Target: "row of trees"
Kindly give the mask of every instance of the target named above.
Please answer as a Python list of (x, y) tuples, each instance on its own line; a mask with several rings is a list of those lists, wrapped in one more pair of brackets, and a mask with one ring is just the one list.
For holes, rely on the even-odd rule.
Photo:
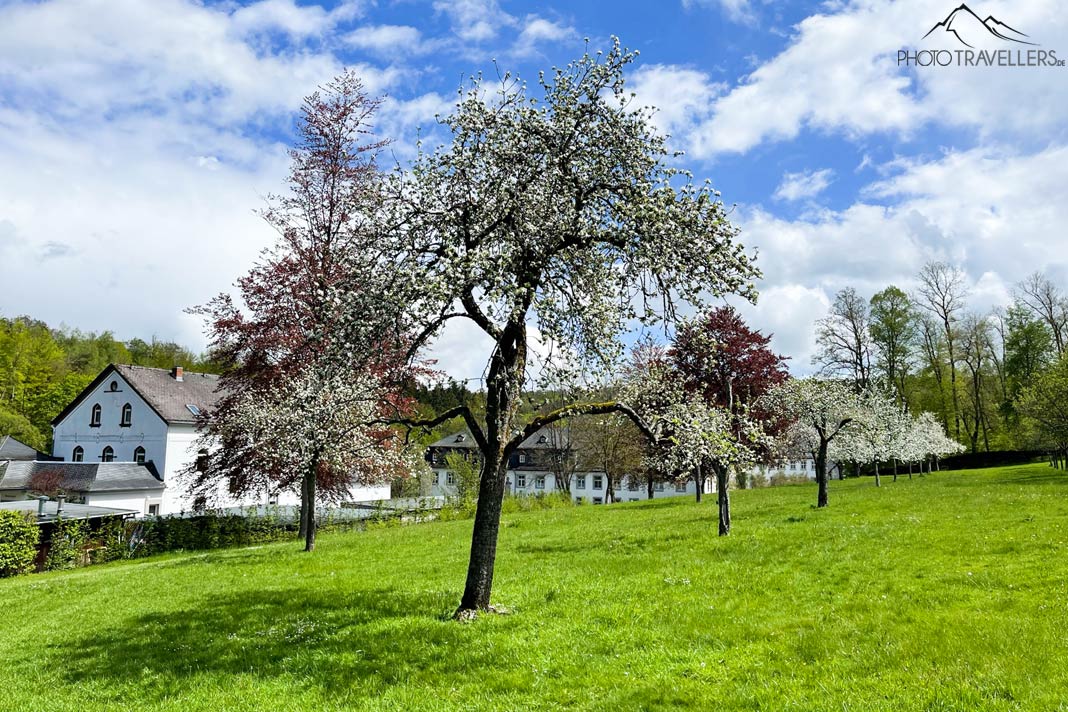
[(43, 451), (49, 447), (51, 435), (50, 423), (102, 369), (111, 363), (169, 368), (179, 363), (192, 370), (216, 372), (219, 364), (175, 343), (156, 340), (147, 341), (136, 339), (124, 342), (117, 340), (110, 332), (86, 333), (65, 328), (51, 328), (44, 322), (25, 316), (12, 318), (0, 318), (0, 436), (9, 435)]
[(969, 290), (965, 273), (959, 266), (931, 261), (918, 274), (918, 286), (911, 294), (891, 285), (866, 300), (852, 288), (844, 288), (836, 296), (828, 316), (817, 322), (816, 338), (818, 349), (813, 361), (823, 376), (849, 379), (858, 391), (874, 387), (891, 394), (898, 404), (915, 412), (933, 412), (948, 432), (974, 452), (1007, 449), (1033, 449), (1052, 445), (1044, 428), (1035, 428), (1035, 408), (1029, 406), (1045, 372), (1065, 356), (1068, 348), (1068, 294), (1044, 274), (1037, 272), (1015, 286), (1012, 305), (982, 313), (968, 307)]

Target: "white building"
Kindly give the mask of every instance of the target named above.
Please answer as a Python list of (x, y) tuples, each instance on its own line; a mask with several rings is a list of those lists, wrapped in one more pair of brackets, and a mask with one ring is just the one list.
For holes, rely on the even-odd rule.
[[(560, 441), (560, 433), (543, 428), (523, 442), (511, 456), (507, 472), (507, 491), (511, 494), (537, 495), (557, 491), (555, 470), (562, 470), (565, 462), (577, 456), (570, 444)], [(453, 496), (457, 494), (455, 474), (446, 467), (446, 455), (456, 452), (470, 458), (477, 458), (479, 452), (469, 432), (459, 432), (441, 439), (429, 446), (427, 459), (432, 471), (431, 494), (437, 496)], [(571, 475), (570, 494), (576, 502), (603, 504), (608, 501), (607, 478), (603, 471), (587, 471), (575, 470)], [(636, 477), (624, 476), (615, 484), (612, 502), (638, 501), (649, 499), (647, 483)], [(654, 482), (653, 498), (696, 496), (696, 485), (691, 479), (683, 483)], [(714, 478), (708, 478), (703, 493), (710, 494), (715, 492)]]
[[(170, 370), (124, 365), (110, 365), (53, 420), (53, 456), (72, 463), (126, 463), (141, 466), (155, 477), (163, 490), (145, 489), (137, 502), (127, 501), (124, 507), (146, 514), (168, 514), (201, 509), (206, 505), (222, 507), (267, 504), (293, 505), (299, 503), (298, 491), (263, 492), (257, 496), (237, 500), (227, 494), (224, 483), (210, 503), (196, 500), (183, 484), (183, 474), (195, 467), (198, 457), (207, 457), (208, 451), (196, 447), (198, 414), (213, 407), (217, 399), (218, 375), (185, 372), (180, 366)], [(352, 488), (352, 501), (370, 501), (390, 498), (389, 486)]]

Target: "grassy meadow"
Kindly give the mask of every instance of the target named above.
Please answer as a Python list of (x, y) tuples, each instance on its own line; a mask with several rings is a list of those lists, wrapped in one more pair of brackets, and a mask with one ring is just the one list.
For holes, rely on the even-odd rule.
[(462, 588), (471, 523), (467, 520), (322, 536), (318, 552), (304, 555), (296, 542), (206, 553), (182, 554), (0, 581), (0, 710), (551, 710), (1068, 710), (1068, 475), (1036, 466), (944, 473), (874, 487), (871, 479), (831, 482), (831, 508), (815, 510), (815, 484), (733, 493), (735, 531), (728, 539), (716, 537), (714, 498), (699, 505), (688, 499), (505, 514), (502, 525), (494, 599), (511, 612), (461, 624), (449, 620)]

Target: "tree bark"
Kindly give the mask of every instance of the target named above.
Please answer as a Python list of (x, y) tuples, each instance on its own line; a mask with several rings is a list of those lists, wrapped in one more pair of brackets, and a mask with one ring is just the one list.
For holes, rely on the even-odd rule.
[(824, 438), (821, 438), (815, 461), (816, 473), (818, 488), (818, 501), (817, 506), (820, 508), (828, 506), (828, 480), (826, 468), (828, 443)]
[(729, 494), (728, 485), (728, 473), (727, 469), (721, 466), (714, 466), (714, 470), (716, 475), (717, 491), (719, 536), (726, 536), (730, 534), (731, 523)]
[(704, 477), (702, 467), (699, 463), (695, 470), (694, 478), (696, 487), (696, 502), (700, 503), (702, 499), (703, 481)]
[(647, 491), (648, 499), (650, 500), (654, 499), (654, 486), (653, 477), (649, 476), (647, 479)]
[(876, 487), (881, 487), (881, 481), (880, 477), (879, 464), (877, 460), (874, 464), (875, 482)]
[(302, 540), (305, 538), (307, 530), (307, 510), (306, 506), (307, 492), (307, 476), (301, 478), (300, 487), (299, 519), (298, 522), (298, 538)]
[(898, 477), (898, 462), (896, 457), (892, 459), (893, 473), (893, 481), (896, 482)]
[(470, 612), (489, 610), (501, 513), (506, 482), (507, 458), (506, 445), (511, 436), (513, 422), (518, 410), (520, 391), (525, 372), (526, 336), (525, 323), (510, 323), (500, 335), (488, 370), (483, 458), (465, 589), (455, 616), (459, 618)]
[(305, 526), (305, 552), (314, 552), (316, 537), (316, 508), (315, 504), (316, 492), (316, 478), (318, 467), (318, 457), (315, 457), (305, 477), (306, 502), (304, 506), (306, 519)]

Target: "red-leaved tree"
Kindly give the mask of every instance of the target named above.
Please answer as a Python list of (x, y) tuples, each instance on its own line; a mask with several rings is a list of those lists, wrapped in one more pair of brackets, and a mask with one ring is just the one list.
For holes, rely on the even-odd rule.
[(411, 404), (400, 393), (400, 386), (412, 373), (405, 365), (406, 344), (398, 337), (389, 342), (384, 335), (397, 333), (369, 316), (357, 323), (340, 317), (354, 304), (375, 299), (357, 277), (356, 261), (373, 260), (376, 214), (382, 198), (383, 180), (374, 157), (387, 142), (373, 138), (369, 122), (380, 102), (365, 95), (360, 80), (350, 70), (305, 99), (298, 126), (299, 139), (292, 151), (287, 194), (270, 196), (261, 216), (278, 232), (279, 240), (237, 284), (240, 301), (225, 293), (193, 311), (205, 317), (213, 355), (229, 366), (220, 381), (220, 401), (200, 416), (200, 446), (212, 452), (192, 475), (192, 489), (210, 495), (225, 481), (232, 496), (301, 488), (301, 525), (307, 551), (315, 548), (315, 499), (342, 500), (354, 484), (387, 481), (406, 466), (393, 430), (373, 423), (387, 413), (406, 412)]

